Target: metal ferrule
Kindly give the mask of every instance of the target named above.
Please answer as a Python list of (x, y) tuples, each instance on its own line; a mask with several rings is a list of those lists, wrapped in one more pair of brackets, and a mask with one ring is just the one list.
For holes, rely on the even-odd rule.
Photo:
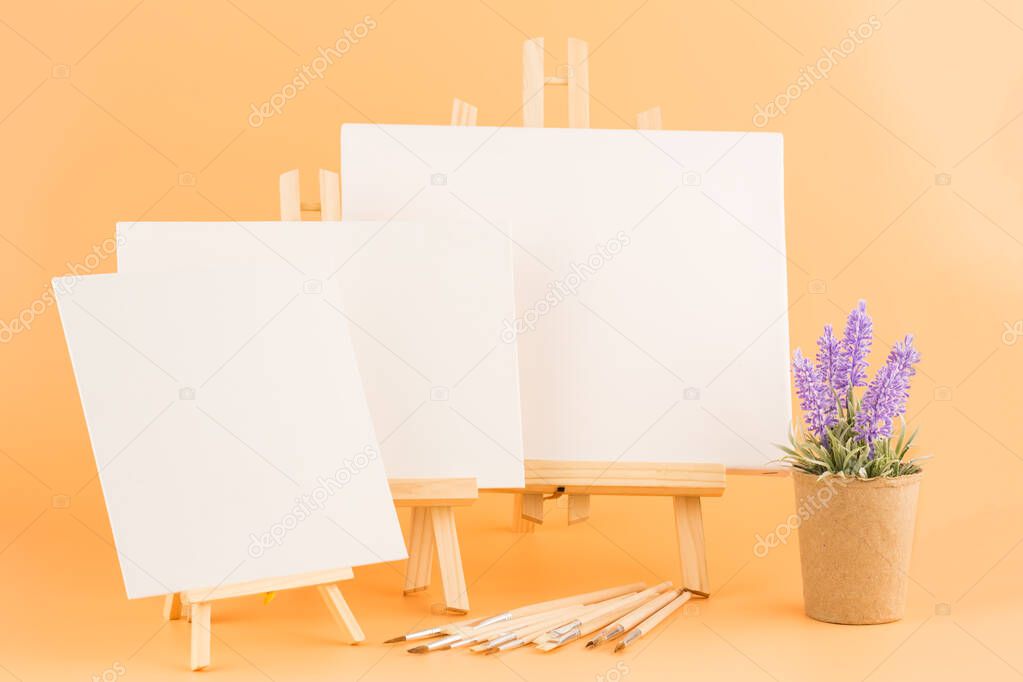
[(450, 646), (451, 649), (456, 649), (480, 643), (482, 641), (480, 638), (470, 637), (453, 643)]
[(629, 632), (623, 639), (620, 645), (623, 646), (627, 646), (636, 639), (642, 635), (642, 631), (637, 628)]
[(410, 641), (437, 636), (444, 633), (440, 627), (432, 628), (412, 633), (405, 635), (405, 640)]
[(581, 621), (577, 619), (570, 622), (549, 631), (550, 635), (558, 636), (562, 635), (580, 627), (581, 625)]
[(477, 630), (490, 625), (508, 620), (512, 617), (512, 612), (509, 611), (502, 613), (483, 620), (467, 629), (470, 630)]
[(439, 649), (443, 649), (450, 648), (453, 644), (462, 640), (462, 635), (449, 635), (429, 644), (426, 645), (427, 649), (431, 651)]
[(560, 635), (550, 640), (554, 644), (559, 646), (575, 639), (581, 637), (581, 631), (577, 626), (576, 629), (570, 631)]
[(612, 627), (604, 630), (602, 634), (606, 640), (611, 640), (620, 636), (625, 633), (625, 628), (620, 624), (619, 624)]
[(489, 642), (491, 646), (497, 646), (516, 639), (515, 634), (513, 633), (505, 633), (490, 639)]

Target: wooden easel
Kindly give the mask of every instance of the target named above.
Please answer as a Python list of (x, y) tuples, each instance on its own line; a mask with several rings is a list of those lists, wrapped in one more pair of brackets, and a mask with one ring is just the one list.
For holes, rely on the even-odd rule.
[[(619, 462), (526, 460), (526, 492), (516, 491), (513, 512), (512, 528), (521, 532), (532, 532), (537, 524), (543, 523), (545, 494), (550, 500), (567, 494), (568, 522), (573, 524), (589, 519), (590, 494), (672, 496), (681, 569), (681, 585), (709, 594), (701, 498), (723, 495), (726, 486), (725, 467), (719, 464), (625, 463)], [(523, 126), (528, 127), (544, 127), (544, 87), (549, 86), (568, 86), (568, 123), (570, 128), (589, 128), (590, 122), (588, 43), (576, 38), (568, 38), (566, 71), (555, 76), (544, 76), (544, 38), (535, 38), (524, 41), (522, 90), (523, 104)], [(638, 128), (661, 128), (661, 113), (658, 106), (638, 114)]]
[(316, 586), (330, 613), (341, 629), (342, 640), (355, 645), (365, 640), (365, 636), (336, 583), (354, 577), (351, 568), (341, 568), (328, 571), (322, 571), (281, 578), (258, 580), (193, 590), (165, 595), (164, 617), (169, 620), (187, 619), (191, 624), (191, 649), (190, 666), (193, 671), (209, 667), (211, 660), (211, 602), (222, 599), (267, 593), (304, 587)]
[[(476, 478), (453, 478), (448, 479), (390, 479), (390, 488), (396, 507), (411, 507), (411, 525), (404, 593), (409, 594), (427, 589), (431, 581), (433, 557), (437, 556), (444, 596), (445, 611), (465, 614), (470, 609), (454, 515), (454, 507), (471, 505), (479, 497)], [(341, 220), (339, 175), (331, 171), (319, 169), (320, 203), (303, 204), (300, 200), (299, 170), (292, 170), (280, 175), (280, 209), (281, 221), (301, 221), (303, 212), (318, 214), (322, 220)], [(475, 107), (456, 102), (456, 112), (460, 119), (475, 119)]]

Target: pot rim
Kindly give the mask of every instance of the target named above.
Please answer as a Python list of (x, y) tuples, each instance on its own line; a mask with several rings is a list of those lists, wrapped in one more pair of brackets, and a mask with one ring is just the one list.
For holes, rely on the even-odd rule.
[(800, 477), (804, 479), (812, 479), (815, 484), (826, 485), (825, 481), (831, 481), (836, 484), (849, 486), (882, 488), (891, 487), (903, 487), (917, 484), (923, 479), (924, 471), (911, 474), (893, 477), (878, 477), (867, 479), (844, 477), (836, 475), (830, 475), (824, 479), (818, 481), (818, 475), (792, 468), (793, 477)]

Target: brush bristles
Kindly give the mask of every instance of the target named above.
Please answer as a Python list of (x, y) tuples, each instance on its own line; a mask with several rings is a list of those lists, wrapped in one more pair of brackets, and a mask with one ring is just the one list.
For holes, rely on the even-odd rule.
[(412, 648), (408, 650), (408, 653), (419, 654), (426, 653), (430, 650), (426, 645), (421, 645)]
[(396, 637), (384, 641), (385, 644), (389, 644), (401, 642), (406, 641), (406, 638), (403, 634), (402, 636)]

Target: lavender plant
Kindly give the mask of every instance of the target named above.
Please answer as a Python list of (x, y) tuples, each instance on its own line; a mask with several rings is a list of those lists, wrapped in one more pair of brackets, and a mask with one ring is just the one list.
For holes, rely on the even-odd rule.
[[(850, 313), (841, 340), (835, 336), (831, 325), (826, 325), (817, 343), (816, 363), (805, 357), (799, 349), (795, 350), (792, 367), (795, 387), (804, 416), (805, 429), (794, 429), (789, 436), (790, 446), (778, 446), (786, 453), (780, 460), (795, 468), (819, 476), (834, 475), (866, 479), (914, 474), (920, 471), (919, 462), (922, 458), (906, 459), (917, 434), (916, 430), (907, 439), (904, 415), (912, 377), (920, 357), (911, 335), (896, 343), (871, 383), (867, 383), (868, 356), (872, 345), (872, 321), (866, 311), (866, 303), (861, 301)], [(898, 437), (893, 441), (894, 422), (897, 417), (901, 423)], [(855, 389), (866, 387), (859, 399)]]

